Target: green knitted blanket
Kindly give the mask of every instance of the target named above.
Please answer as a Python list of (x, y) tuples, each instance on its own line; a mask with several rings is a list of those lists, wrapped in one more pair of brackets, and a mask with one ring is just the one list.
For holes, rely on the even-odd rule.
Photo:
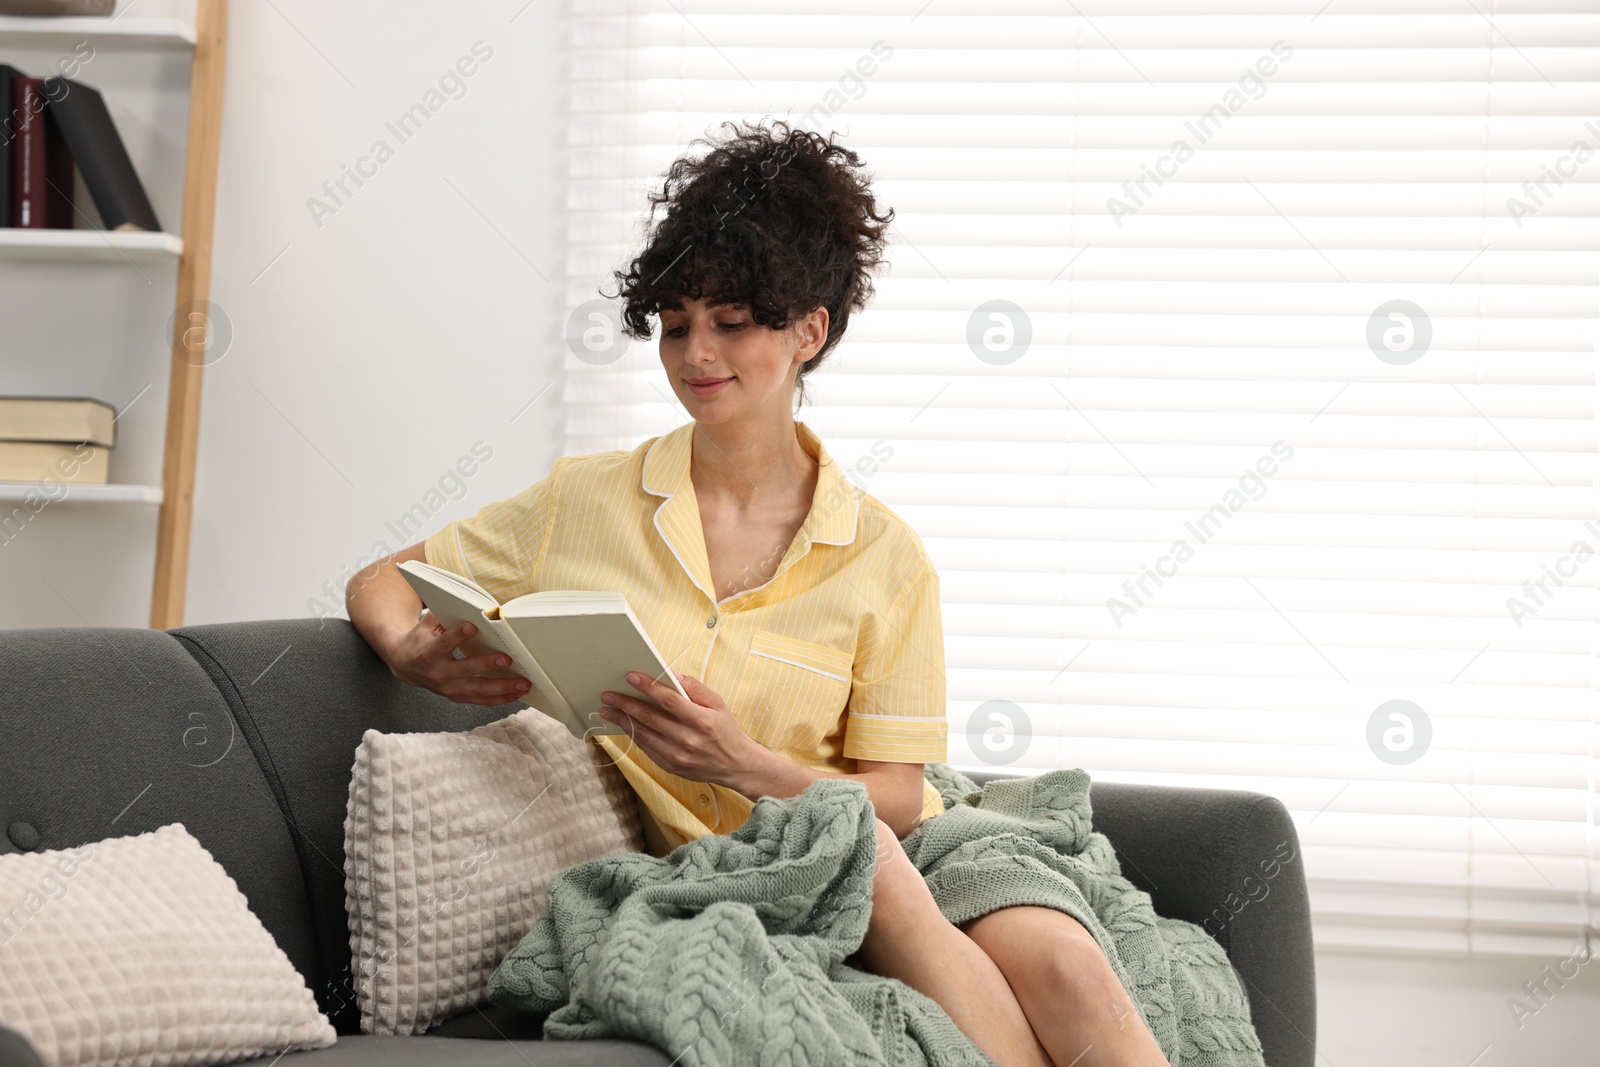
[[(504, 1008), (547, 1015), (543, 1032), (548, 1039), (627, 1038), (655, 1045), (684, 1065), (850, 1064), (994, 1067), (935, 1002), (900, 982), (845, 965), (862, 941), (870, 912), (876, 838), (875, 814), (865, 788), (858, 782), (823, 778), (794, 798), (761, 798), (738, 830), (685, 843), (663, 858), (625, 852), (574, 865), (551, 882), (547, 911), (490, 977), (488, 999)], [(1155, 915), (1148, 896), (1122, 877), (1110, 842), (1091, 828), (1088, 774), (1074, 769), (992, 781), (982, 788), (945, 763), (924, 768), (944, 798), (946, 812), (923, 823), (901, 842), (947, 918), (956, 924), (1008, 905), (1052, 906), (1076, 918), (1096, 937), (1173, 1067), (1262, 1067), (1262, 1053), (1239, 984), (1220, 947), (1197, 926)]]

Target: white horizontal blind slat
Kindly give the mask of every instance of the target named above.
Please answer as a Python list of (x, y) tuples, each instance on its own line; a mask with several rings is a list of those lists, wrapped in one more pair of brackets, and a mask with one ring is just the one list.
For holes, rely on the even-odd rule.
[[(1284, 800), (1298, 823), (1319, 941), (1487, 951), (1555, 951), (1600, 917), (1596, 665), (1600, 587), (1595, 335), (1600, 297), (1600, 8), (1590, 0), (1518, 0), (1471, 8), (1452, 0), (1235, 1), (1163, 0), (954, 0), (929, 9), (843, 0), (658, 5), (632, 0), (577, 0), (573, 20), (566, 285), (572, 320), (563, 395), (569, 454), (628, 447), (686, 418), (661, 377), (652, 342), (609, 348), (598, 291), (638, 248), (646, 196), (687, 143), (729, 118), (783, 117), (828, 132), (862, 155), (896, 218), (875, 301), (810, 383), (805, 417), (864, 486), (917, 528), (942, 574), (953, 763), (1025, 771), (1081, 765), (1099, 779), (1266, 791)], [(1432, 737), (1415, 763), (1388, 762), (1368, 741), (1369, 719), (1395, 699), (1423, 708)], [(1428, 345), (1412, 362), (1383, 347), (1380, 306), (1399, 299), (1424, 309)], [(1027, 322), (1028, 347), (1008, 363), (967, 343), (969, 331)], [(1023, 309), (1006, 323), (976, 313), (994, 299)]]

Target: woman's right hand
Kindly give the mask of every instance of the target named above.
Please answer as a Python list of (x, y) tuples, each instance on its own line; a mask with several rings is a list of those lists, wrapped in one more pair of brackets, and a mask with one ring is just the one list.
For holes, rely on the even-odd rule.
[(485, 673), (511, 666), (510, 658), (498, 652), (455, 658), (454, 651), (475, 637), (476, 629), (471, 623), (464, 623), (453, 630), (447, 630), (430, 611), (426, 611), (412, 628), (405, 632), (386, 649), (384, 658), (394, 676), (412, 685), (429, 690), (458, 703), (494, 706), (517, 700), (530, 691), (530, 682), (519, 676), (481, 677)]

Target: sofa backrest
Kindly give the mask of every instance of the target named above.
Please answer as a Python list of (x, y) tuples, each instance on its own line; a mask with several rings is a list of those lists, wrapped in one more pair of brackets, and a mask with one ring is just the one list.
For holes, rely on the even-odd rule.
[(359, 1032), (348, 928), (344, 867), (344, 825), (354, 754), (367, 728), (386, 733), (465, 731), (519, 711), (520, 703), (493, 707), (460, 704), (398, 681), (347, 621), (300, 619), (191, 626), (169, 631), (208, 678), (240, 727), (241, 741), (255, 756), (295, 854), (318, 964), (315, 977), (306, 974), (320, 1005), (340, 1034)]
[[(194, 626), (163, 632), (133, 629), (46, 629), (9, 631), (0, 636), (0, 852), (67, 848), (181, 822), (219, 861), (301, 974), (340, 1034), (359, 1033), (359, 1011), (354, 999), (344, 885), (344, 819), (354, 753), (367, 728), (388, 732), (463, 731), (504, 717), (518, 708), (461, 705), (399, 682), (346, 621), (305, 619)], [(11, 932), (31, 914), (0, 911), (0, 940)]]
[[(318, 957), (304, 881), (294, 846), (271, 787), (217, 689), (180, 642), (167, 633), (132, 629), (63, 628), (8, 631), (0, 642), (0, 853), (76, 847), (106, 838), (135, 835), (178, 821), (221, 863), (292, 962), (307, 977), (318, 974)], [(0, 916), (0, 940), (16, 935), (28, 916), (14, 911)]]

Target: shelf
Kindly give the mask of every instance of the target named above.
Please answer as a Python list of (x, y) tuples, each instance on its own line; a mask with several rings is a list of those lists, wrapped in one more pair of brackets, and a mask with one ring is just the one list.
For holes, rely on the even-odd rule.
[(123, 260), (148, 262), (174, 260), (181, 255), (184, 246), (181, 238), (169, 233), (126, 232), (86, 230), (0, 228), (0, 259), (111, 261)]
[(69, 51), (77, 42), (86, 40), (97, 50), (167, 52), (192, 52), (196, 42), (196, 33), (193, 24), (176, 19), (96, 17), (0, 16), (0, 47), (13, 47)]
[[(163, 489), (159, 486), (128, 484), (68, 484), (68, 494), (53, 503), (79, 502), (160, 504), (163, 499)], [(0, 502), (24, 501), (29, 494), (40, 492), (40, 487), (37, 482), (0, 482)]]

